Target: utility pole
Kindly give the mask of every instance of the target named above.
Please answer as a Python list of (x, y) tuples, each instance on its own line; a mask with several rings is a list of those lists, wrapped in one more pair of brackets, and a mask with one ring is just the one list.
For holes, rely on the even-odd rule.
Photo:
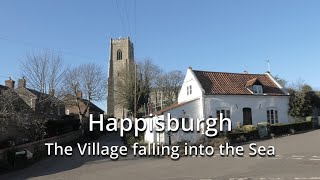
[(135, 63), (134, 74), (134, 82), (135, 80), (134, 85), (134, 118), (136, 118), (137, 113), (136, 115), (137, 109), (137, 66)]

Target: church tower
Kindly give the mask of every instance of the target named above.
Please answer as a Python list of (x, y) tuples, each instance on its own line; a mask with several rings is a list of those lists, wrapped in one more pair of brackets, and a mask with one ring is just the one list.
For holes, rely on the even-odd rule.
[(106, 106), (107, 111), (106, 111), (108, 116), (109, 115), (113, 116), (117, 118), (122, 118), (126, 117), (127, 110), (117, 103), (117, 96), (115, 92), (116, 86), (116, 82), (118, 78), (120, 72), (124, 71), (124, 70), (132, 72), (134, 71), (134, 51), (133, 44), (130, 40), (128, 36), (127, 38), (112, 39), (111, 37), (110, 42), (109, 59), (108, 72), (108, 76), (107, 99), (107, 108)]

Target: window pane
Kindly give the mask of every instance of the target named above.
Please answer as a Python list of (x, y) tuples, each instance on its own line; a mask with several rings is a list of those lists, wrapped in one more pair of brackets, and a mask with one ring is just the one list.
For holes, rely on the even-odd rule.
[(279, 111), (275, 110), (275, 122), (278, 123), (278, 112)]
[(216, 112), (216, 116), (219, 120), (220, 116), (220, 110), (217, 110)]
[(225, 118), (225, 110), (221, 110), (222, 115), (223, 114), (222, 118)]
[(230, 118), (230, 110), (226, 110), (226, 117), (229, 118)]
[(271, 111), (267, 110), (267, 122), (271, 123), (270, 112)]
[(271, 114), (270, 112), (271, 120), (271, 124), (274, 124), (274, 111), (272, 110), (270, 110)]

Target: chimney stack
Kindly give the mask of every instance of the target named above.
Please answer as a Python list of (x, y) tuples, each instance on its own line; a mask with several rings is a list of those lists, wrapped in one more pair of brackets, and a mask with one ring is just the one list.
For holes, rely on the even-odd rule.
[(76, 95), (77, 98), (82, 99), (82, 91), (78, 91)]
[(15, 81), (11, 79), (11, 77), (8, 78), (10, 79), (5, 81), (5, 86), (9, 88), (14, 89), (15, 85)]
[(23, 78), (18, 80), (18, 88), (26, 88), (26, 81), (24, 76)]

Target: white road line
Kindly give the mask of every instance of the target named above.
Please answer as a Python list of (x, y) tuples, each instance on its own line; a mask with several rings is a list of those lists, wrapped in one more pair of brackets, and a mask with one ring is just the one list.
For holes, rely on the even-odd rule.
[(315, 161), (320, 161), (320, 159), (310, 159), (308, 160)]
[(302, 156), (292, 155), (293, 158), (304, 158), (306, 156)]
[(303, 177), (301, 178), (293, 178), (296, 180), (320, 180), (320, 177), (311, 177), (309, 178)]
[(269, 158), (267, 159), (278, 160), (282, 158), (278, 158), (274, 157), (275, 158)]
[(320, 156), (311, 156), (314, 158), (320, 158)]
[(302, 160), (304, 158), (292, 158), (290, 159), (298, 160)]

